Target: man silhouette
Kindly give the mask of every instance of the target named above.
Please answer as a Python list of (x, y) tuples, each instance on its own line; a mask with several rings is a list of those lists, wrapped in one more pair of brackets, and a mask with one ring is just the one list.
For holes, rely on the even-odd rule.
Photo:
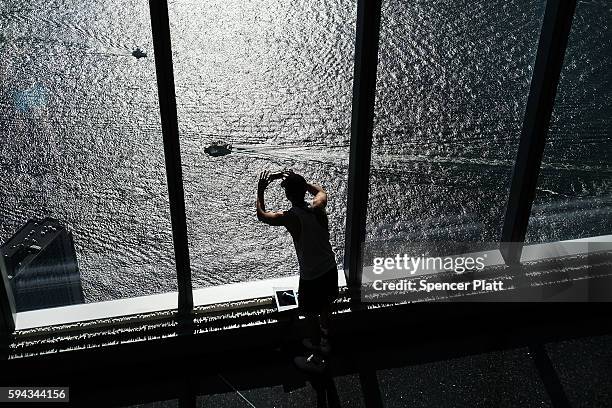
[[(325, 208), (327, 204), (327, 194), (322, 187), (307, 182), (302, 176), (291, 171), (272, 173), (265, 171), (260, 174), (257, 199), (257, 216), (260, 221), (273, 226), (284, 226), (292, 236), (298, 260), (300, 277), (298, 295), (298, 300), (301, 311), (305, 314), (309, 325), (311, 337), (303, 340), (303, 345), (312, 352), (308, 357), (296, 357), (295, 362), (298, 367), (308, 371), (323, 372), (326, 367), (325, 357), (330, 354), (329, 333), (330, 304), (338, 297), (338, 276), (336, 260), (330, 242), (329, 223)], [(265, 210), (264, 193), (271, 181), (283, 179), (281, 185), (285, 191), (286, 197), (292, 205), (289, 210), (276, 212)], [(309, 205), (304, 199), (307, 192), (314, 197)]]

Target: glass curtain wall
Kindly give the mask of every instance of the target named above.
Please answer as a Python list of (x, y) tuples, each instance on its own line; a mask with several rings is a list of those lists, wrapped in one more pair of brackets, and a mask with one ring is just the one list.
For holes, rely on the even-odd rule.
[(541, 168), (526, 241), (531, 242), (548, 242), (611, 234), (612, 229), (612, 7), (608, 1), (578, 2), (568, 43)]
[(436, 243), (436, 253), (449, 253), (485, 247), (494, 248), (500, 239), (512, 168), (516, 155), (546, 1), (464, 1), (422, 0), (409, 2), (388, 0), (383, 2), (380, 43), (369, 203), (368, 208), (366, 246), (395, 253), (408, 242)]
[[(193, 284), (194, 288), (294, 275), (298, 274), (297, 261), (290, 236), (283, 227), (271, 227), (257, 221), (255, 208), (257, 179), (260, 171), (289, 168), (322, 185), (329, 193), (328, 211), (330, 219), (332, 243), (339, 263), (343, 257), (348, 157), (349, 147), (356, 3), (336, 0), (325, 2), (314, 1), (226, 0), (198, 1), (176, 0), (169, 5), (176, 89)], [(289, 205), (276, 181), (266, 191), (266, 207), (272, 210), (288, 209)], [(223, 147), (217, 153), (209, 148), (215, 145)]]
[[(64, 295), (83, 302), (96, 302), (177, 290), (148, 5), (145, 0), (86, 4), (62, 0), (54, 2), (24, 3), (5, 8), (0, 16), (0, 78), (1, 141), (0, 239), (6, 268), (24, 301), (48, 290), (53, 279), (69, 287), (65, 293), (48, 291), (49, 305), (26, 306), (31, 309), (58, 305)], [(194, 288), (297, 274), (297, 264), (288, 232), (259, 223), (255, 215), (256, 182), (260, 171), (290, 168), (328, 189), (332, 241), (339, 264), (343, 256), (356, 4), (343, 2), (237, 1), (176, 1), (169, 4), (193, 281)], [(368, 246), (409, 242), (499, 242), (511, 173), (524, 112), (545, 4), (544, 0), (461, 3), (441, 0), (383, 1), (367, 232)], [(527, 241), (544, 242), (610, 233), (610, 108), (611, 10), (605, 2), (579, 3), (558, 92)], [(267, 193), (267, 208), (277, 210), (289, 207), (279, 187), (272, 184)], [(53, 273), (40, 279), (41, 265)], [(50, 259), (71, 268), (58, 268)]]
[[(82, 292), (82, 301), (88, 303), (145, 295), (176, 290), (176, 281), (152, 40), (147, 0), (86, 2), (65, 0), (51, 1), (33, 0), (3, 3), (0, 18), (0, 177), (0, 240), (4, 253), (11, 252), (11, 273), (24, 301), (37, 296), (44, 301), (33, 308), (45, 307), (45, 300), (57, 306)], [(22, 235), (13, 236), (23, 226)], [(56, 291), (58, 285), (70, 287)], [(56, 221), (40, 221), (48, 217)]]

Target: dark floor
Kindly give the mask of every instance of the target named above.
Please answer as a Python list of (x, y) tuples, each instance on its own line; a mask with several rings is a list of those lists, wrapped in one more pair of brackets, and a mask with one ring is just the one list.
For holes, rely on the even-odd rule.
[[(581, 407), (612, 407), (612, 336), (607, 335), (564, 341), (537, 346), (498, 351), (433, 362), (382, 369), (366, 373), (334, 376), (323, 389), (328, 390), (329, 406), (354, 407), (382, 406), (390, 408), (397, 407)], [(237, 391), (233, 390), (233, 379), (227, 374), (220, 381), (227, 381), (227, 392), (208, 395), (196, 396), (196, 407), (316, 407), (318, 402), (316, 390), (310, 382), (293, 390), (285, 391), (281, 385)], [(179, 407), (179, 399), (129, 406), (134, 407)]]

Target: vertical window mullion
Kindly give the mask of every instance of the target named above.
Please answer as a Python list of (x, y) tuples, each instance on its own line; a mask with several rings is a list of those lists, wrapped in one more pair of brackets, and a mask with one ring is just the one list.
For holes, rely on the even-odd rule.
[(173, 67), (170, 31), (167, 0), (149, 0), (157, 79), (161, 122), (162, 128), (172, 227), (178, 286), (178, 309), (180, 314), (189, 314), (193, 309), (193, 299), (189, 253), (180, 149), (178, 124)]
[(362, 270), (362, 247), (365, 240), (366, 228), (367, 205), (368, 199), (375, 98), (381, 13), (381, 0), (358, 0), (357, 11), (352, 109), (347, 208), (344, 267), (348, 287), (355, 288), (361, 286)]

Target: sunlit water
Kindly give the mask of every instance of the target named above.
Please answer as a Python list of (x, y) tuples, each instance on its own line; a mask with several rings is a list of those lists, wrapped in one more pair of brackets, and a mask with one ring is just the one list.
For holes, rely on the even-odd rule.
[[(62, 221), (74, 234), (86, 299), (90, 302), (176, 290), (171, 232), (148, 5), (146, 1), (0, 1), (0, 243), (33, 216), (52, 216)], [(173, 52), (193, 280), (196, 287), (296, 274), (297, 264), (288, 233), (257, 222), (254, 209), (256, 180), (259, 170), (290, 167), (329, 189), (333, 244), (341, 264), (344, 236), (356, 1), (225, 0), (189, 1), (170, 1)], [(385, 1), (383, 7), (370, 204), (368, 210), (368, 242), (395, 240), (498, 240), (544, 9), (544, 1), (487, 1), (467, 2), (428, 0), (407, 2)], [(612, 233), (611, 208), (611, 5), (604, 1), (579, 2), (554, 115), (528, 240), (546, 241)], [(204, 154), (204, 147), (219, 138), (235, 145), (237, 153), (215, 158)], [(268, 206), (276, 210), (286, 207), (279, 186), (271, 186)], [(130, 54), (138, 46), (150, 55), (138, 60)]]

